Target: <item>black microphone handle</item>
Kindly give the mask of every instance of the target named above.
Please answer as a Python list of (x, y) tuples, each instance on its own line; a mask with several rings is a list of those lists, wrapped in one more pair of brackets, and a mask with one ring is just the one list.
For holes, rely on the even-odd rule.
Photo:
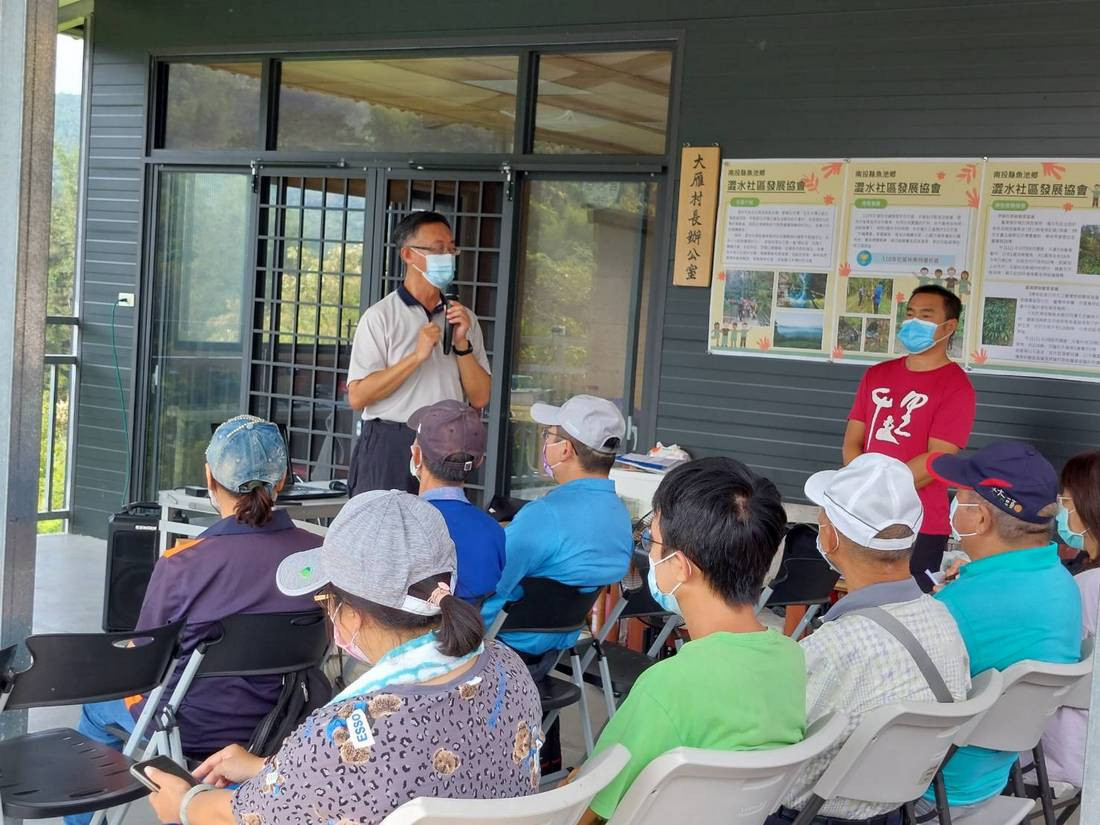
[[(447, 321), (445, 316), (444, 330), (442, 347), (444, 355), (451, 355), (453, 344), (453, 325)], [(457, 301), (459, 296), (453, 291), (448, 291), (444, 297), (444, 313), (449, 307), (451, 301)]]

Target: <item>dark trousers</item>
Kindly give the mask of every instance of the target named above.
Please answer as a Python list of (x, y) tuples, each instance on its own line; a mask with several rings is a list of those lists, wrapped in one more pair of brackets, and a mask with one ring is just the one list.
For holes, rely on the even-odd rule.
[[(904, 820), (902, 809), (898, 809), (882, 815), (863, 820), (850, 820), (836, 817), (816, 816), (810, 821), (815, 825), (901, 825)], [(780, 806), (779, 810), (769, 816), (765, 821), (765, 825), (791, 825), (795, 820), (800, 812)]]
[(416, 493), (419, 485), (409, 472), (411, 454), (410, 450), (416, 434), (403, 423), (374, 419), (363, 422), (360, 436), (353, 450), (349, 469), (348, 484), (349, 497), (372, 490), (398, 490)]
[(910, 561), (910, 567), (911, 573), (923, 592), (927, 593), (932, 591), (934, 585), (927, 575), (926, 571), (938, 572), (947, 546), (948, 536), (919, 533), (914, 545)]

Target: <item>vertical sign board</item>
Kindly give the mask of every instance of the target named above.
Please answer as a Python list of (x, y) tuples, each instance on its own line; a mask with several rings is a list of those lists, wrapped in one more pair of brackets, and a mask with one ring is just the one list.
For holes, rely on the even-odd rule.
[(987, 162), (983, 187), (984, 249), (979, 308), (975, 307), (978, 324), (972, 325), (970, 366), (978, 369), (1100, 380), (1100, 160), (1044, 161), (1040, 159), (996, 160)]
[(845, 187), (845, 162), (827, 159), (787, 160), (725, 159), (723, 165), (708, 332), (709, 353), (727, 355), (779, 355), (796, 358), (827, 359), (831, 353), (832, 312), (841, 211)]
[(720, 150), (717, 146), (705, 147), (685, 146), (682, 151), (677, 218), (673, 284), (679, 286), (708, 287), (710, 283), (715, 226), (718, 179), (720, 164)]
[(843, 247), (836, 298), (837, 321), (834, 358), (877, 360), (909, 354), (895, 337), (905, 317), (908, 296), (917, 286), (938, 285), (956, 294), (964, 304), (959, 329), (951, 341), (951, 356), (963, 360), (970, 303), (976, 281), (976, 244), (982, 160), (976, 159), (852, 160), (849, 165), (845, 228), (848, 237)]

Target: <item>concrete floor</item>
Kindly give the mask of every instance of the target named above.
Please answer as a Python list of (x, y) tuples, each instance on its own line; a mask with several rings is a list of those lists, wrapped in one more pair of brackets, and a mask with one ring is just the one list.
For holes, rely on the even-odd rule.
[[(106, 547), (103, 541), (87, 537), (63, 535), (50, 535), (39, 537), (35, 594), (34, 632), (38, 633), (51, 632), (100, 632)], [(562, 711), (562, 747), (564, 764), (571, 767), (581, 764), (585, 758), (579, 712), (575, 706)], [(29, 730), (75, 726), (79, 716), (79, 707), (33, 709), (29, 713)], [(602, 693), (589, 686), (588, 705), (596, 737), (608, 719)], [(132, 805), (125, 825), (154, 825), (157, 821), (147, 803), (142, 801)], [(782, 619), (768, 612), (763, 616), (766, 624), (782, 631)], [(42, 820), (51, 825), (60, 825), (61, 820)], [(1076, 825), (1079, 815), (1075, 815), (1067, 825)]]

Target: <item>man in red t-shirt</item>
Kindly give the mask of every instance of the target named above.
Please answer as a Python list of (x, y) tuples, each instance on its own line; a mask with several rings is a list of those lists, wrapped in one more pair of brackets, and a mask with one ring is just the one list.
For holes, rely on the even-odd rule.
[(844, 465), (865, 452), (881, 453), (908, 463), (924, 508), (924, 522), (911, 556), (910, 568), (922, 590), (931, 591), (932, 583), (924, 572), (938, 570), (950, 531), (947, 487), (932, 476), (925, 464), (930, 453), (956, 453), (967, 445), (975, 414), (975, 392), (964, 370), (948, 358), (950, 339), (957, 329), (963, 305), (957, 296), (939, 285), (918, 286), (909, 299), (906, 320), (898, 330), (898, 339), (910, 355), (871, 366), (863, 376), (849, 415), (843, 446)]

